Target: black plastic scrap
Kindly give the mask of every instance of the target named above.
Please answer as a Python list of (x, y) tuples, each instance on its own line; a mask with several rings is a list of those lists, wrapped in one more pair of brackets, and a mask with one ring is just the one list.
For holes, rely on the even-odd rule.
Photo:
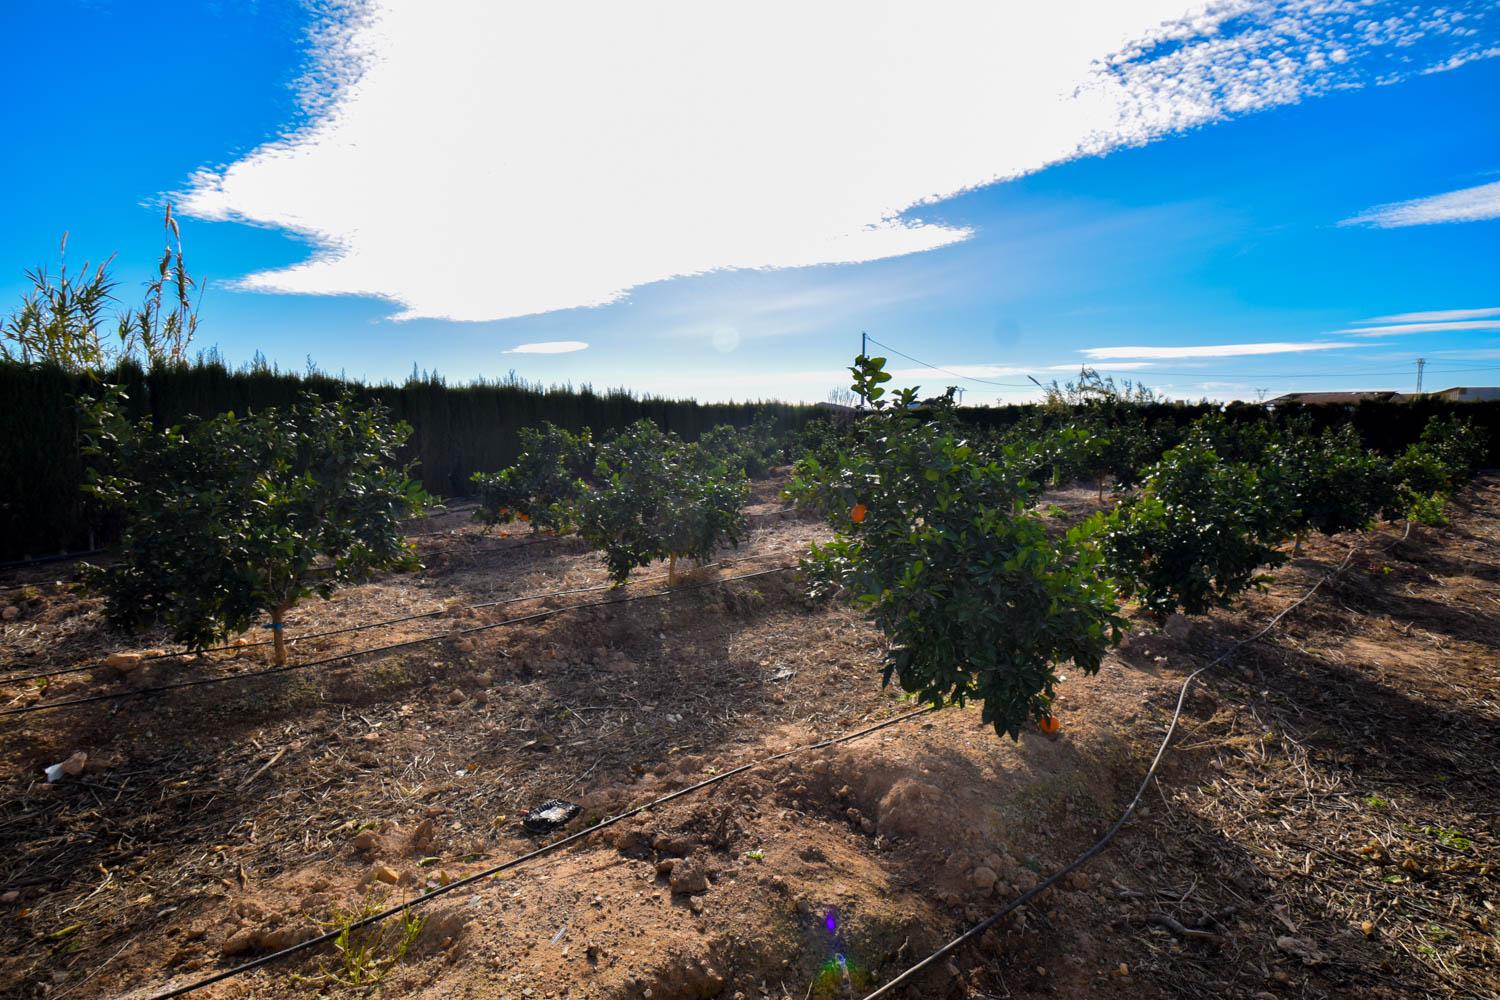
[(562, 827), (578, 815), (581, 810), (579, 805), (561, 800), (553, 799), (545, 802), (528, 812), (523, 819), (523, 826), (529, 832), (536, 834), (545, 834)]

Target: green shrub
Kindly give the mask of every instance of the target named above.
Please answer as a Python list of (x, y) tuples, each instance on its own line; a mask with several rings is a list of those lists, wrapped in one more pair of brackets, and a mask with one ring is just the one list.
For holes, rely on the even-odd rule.
[(1488, 447), (1485, 437), (1474, 423), (1464, 418), (1452, 416), (1434, 416), (1424, 427), (1420, 440), (1420, 446), (1431, 452), (1448, 472), (1448, 489), (1456, 489), (1473, 476), (1484, 460)]
[(1260, 476), (1266, 501), (1273, 505), (1287, 532), (1301, 540), (1311, 530), (1327, 535), (1364, 528), (1393, 502), (1394, 491), (1388, 459), (1364, 448), (1355, 429), (1347, 424), (1314, 435), (1301, 423), (1288, 426), (1268, 441), (1263, 451)]
[(284, 662), (283, 615), (313, 592), (327, 598), (334, 589), (378, 569), (415, 567), (415, 556), (401, 529), (402, 519), (420, 509), (425, 496), (396, 457), (410, 430), (404, 424), (392, 424), (383, 408), (357, 408), (348, 397), (329, 403), (307, 393), (300, 404), (284, 410), (269, 408), (240, 419), (232, 413), (156, 431), (147, 420), (132, 422), (123, 415), (124, 394), (115, 392), (87, 405), (89, 450), (101, 460), (104, 471), (92, 473), (88, 491), (123, 514), (124, 529), (115, 564), (88, 569), (89, 583), (107, 596), (106, 616), (113, 627), (132, 630), (152, 625), (165, 625), (174, 640), (198, 649), (250, 628), (265, 613), (271, 618), (277, 663)]
[(955, 430), (950, 396), (928, 406), (921, 417), (909, 412), (916, 390), (902, 390), (886, 401), (884, 359), (860, 357), (853, 368), (854, 390), (871, 410), (855, 427), (848, 445), (835, 454), (808, 455), (797, 463), (790, 492), (799, 503), (824, 512), (838, 532), (833, 542), (814, 546), (802, 565), (816, 593), (837, 593), (865, 608), (890, 641), (884, 677), (933, 705), (980, 700), (985, 723), (1015, 738), (1026, 721), (1048, 715), (1061, 663), (1071, 662), (1087, 673), (1097, 671), (1106, 646), (1118, 640), (1123, 623), (1095, 545), (1085, 529), (1049, 539), (1043, 520), (1029, 508), (1039, 484), (1028, 475), (1041, 462), (1041, 446), (1009, 445), (983, 456)]
[(586, 429), (575, 435), (544, 420), (539, 427), (524, 427), (519, 430), (521, 454), (514, 465), (495, 473), (475, 473), (470, 479), (480, 495), (475, 518), (488, 526), (519, 520), (530, 522), (533, 532), (546, 528), (560, 533), (576, 525), (576, 504), (583, 488), (582, 478), (594, 463), (594, 450), (590, 432)]
[(663, 558), (670, 561), (669, 578), (675, 583), (677, 558), (690, 558), (705, 563), (725, 541), (737, 546), (746, 529), (743, 508), (750, 491), (743, 469), (731, 467), (695, 444), (689, 444), (647, 420), (640, 420), (598, 448), (597, 485), (584, 493), (580, 503), (580, 534), (593, 547), (603, 552), (611, 579), (622, 583), (633, 569)]
[(1279, 564), (1286, 558), (1272, 546), (1284, 538), (1287, 515), (1264, 489), (1254, 469), (1244, 464), (1223, 462), (1202, 434), (1194, 433), (1182, 444), (1165, 452), (1160, 462), (1146, 470), (1140, 492), (1125, 497), (1115, 510), (1098, 519), (1105, 559), (1124, 596), (1135, 598), (1159, 620), (1179, 609), (1189, 614), (1202, 614), (1214, 607), (1227, 606), (1235, 595), (1265, 579), (1259, 567)]
[(760, 411), (750, 426), (741, 428), (726, 424), (716, 426), (703, 433), (696, 443), (707, 453), (728, 466), (741, 468), (750, 478), (761, 479), (768, 475), (772, 466), (784, 461), (785, 444), (775, 432), (775, 420), (768, 411)]
[(1391, 475), (1395, 485), (1387, 511), (1388, 515), (1408, 517), (1420, 523), (1436, 526), (1447, 524), (1445, 499), (1468, 481), (1479, 467), (1487, 452), (1487, 443), (1482, 432), (1471, 422), (1462, 418), (1435, 416), (1428, 421), (1418, 442), (1408, 446), (1391, 464)]

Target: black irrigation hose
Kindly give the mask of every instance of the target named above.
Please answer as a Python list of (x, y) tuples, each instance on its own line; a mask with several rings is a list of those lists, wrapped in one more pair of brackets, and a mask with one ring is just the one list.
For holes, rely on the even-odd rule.
[(105, 552), (108, 549), (100, 548), (22, 559), (0, 563), (0, 570), (18, 568), (76, 559)]
[[(286, 640), (289, 644), (377, 628), (447, 614), (484, 609), (535, 600), (613, 589), (617, 585), (610, 583), (537, 594), (524, 595), (475, 604), (435, 609), (390, 619), (294, 636)], [(206, 653), (257, 648), (273, 644), (274, 639), (171, 652), (165, 652), (141, 657), (140, 663), (198, 655)], [(93, 662), (26, 674), (18, 674), (0, 678), (0, 687), (86, 671), (103, 667), (104, 663)], [(698, 568), (744, 561), (754, 557), (749, 555), (718, 560), (704, 564)], [(658, 576), (637, 578), (629, 582), (644, 583), (667, 579), (669, 576)]]
[[(1175, 732), (1189, 687), (1198, 676), (1224, 662), (1239, 649), (1262, 638), (1289, 613), (1310, 599), (1321, 587), (1343, 571), (1360, 547), (1350, 549), (1341, 563), (1322, 577), (1301, 597), (1280, 611), (1264, 626), (1250, 637), (1236, 641), (1217, 657), (1189, 674), (1182, 683), (1173, 715), (1156, 753), (1134, 796), (1114, 824), (1092, 845), (1068, 864), (937, 950), (865, 996), (862, 1000), (873, 1000), (887, 995), (973, 940), (1102, 852), (1132, 815), (1151, 782)], [(1408, 521), (1403, 536), (1379, 551), (1387, 551), (1409, 538), (1412, 523)]]
[(246, 673), (182, 681), (127, 691), (95, 695), (61, 701), (0, 710), (0, 717), (15, 716), (106, 701), (124, 700), (177, 689), (247, 680), (317, 667), (358, 657), (387, 652), (525, 622), (537, 620), (571, 611), (671, 596), (795, 569), (795, 566), (782, 566), (670, 590), (565, 606), (453, 631), (360, 650), (355, 650), (297, 664), (289, 664)]
[(492, 867), (438, 887), (424, 894), (308, 940), (187, 984), (154, 995), (150, 1000), (167, 1000), (187, 994), (328, 942), (348, 931), (358, 930), (424, 904), (435, 898), (486, 879), (553, 852), (601, 830), (681, 797), (689, 795), (739, 774), (800, 754), (851, 741), (935, 711), (929, 706), (844, 735), (797, 747), (754, 761), (746, 763), (603, 820), (597, 824)]

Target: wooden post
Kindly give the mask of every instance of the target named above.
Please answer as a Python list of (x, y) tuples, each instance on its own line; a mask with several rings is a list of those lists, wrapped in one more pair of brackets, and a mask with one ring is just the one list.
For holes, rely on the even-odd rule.
[(279, 666), (284, 665), (286, 661), (286, 654), (283, 622), (284, 608), (275, 608), (271, 612), (274, 649), (274, 663)]
[(676, 584), (676, 562), (677, 558), (675, 554), (669, 555), (669, 587), (674, 587)]

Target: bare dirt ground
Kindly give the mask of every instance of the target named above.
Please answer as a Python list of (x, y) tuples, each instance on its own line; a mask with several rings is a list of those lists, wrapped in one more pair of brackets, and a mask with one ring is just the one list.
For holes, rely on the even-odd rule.
[[(1146, 803), (1106, 854), (921, 981), (906, 995), (966, 997), (1493, 997), (1499, 987), (1494, 859), (1500, 808), (1500, 479), (1486, 478), (1465, 496), (1449, 529), (1415, 529), (1404, 543), (1397, 528), (1315, 541), (1262, 594), (1166, 635), (1145, 624), (1096, 677), (1071, 676), (1062, 688), (1062, 737), (1002, 740), (979, 725), (977, 710), (949, 710), (732, 776), (503, 875), (448, 893), (415, 911), (423, 916), (206, 988), (199, 996), (799, 998), (861, 996), (1074, 856), (1112, 822), (1135, 789), (1171, 714), (1183, 675), (1261, 625), (1360, 545), (1343, 575), (1193, 690), (1175, 745)], [(525, 810), (556, 797), (584, 807), (567, 832), (736, 766), (911, 711), (913, 705), (878, 687), (882, 639), (851, 609), (806, 601), (791, 572), (709, 583), (791, 564), (826, 529), (781, 507), (774, 482), (757, 485), (751, 538), (665, 596), (662, 567), (624, 587), (464, 611), (467, 605), (604, 584), (601, 564), (575, 540), (485, 535), (462, 510), (412, 526), (428, 570), (383, 579), (298, 608), (290, 636), (436, 610), (432, 617), (295, 643), (294, 663), (429, 635), (437, 641), (312, 669), (0, 719), (0, 995), (148, 997), (517, 856), (548, 840), (520, 826)], [(5, 677), (97, 661), (106, 653), (165, 644), (109, 635), (94, 600), (73, 592), (65, 567), (45, 566), (0, 581), (0, 601), (19, 608), (0, 633)], [(263, 669), (262, 646), (117, 670), (104, 668), (0, 687), (2, 708)], [(554, 608), (643, 596), (453, 638), (452, 631)], [(1050, 496), (1062, 520), (1092, 508), (1092, 488)], [(84, 773), (47, 786), (40, 771), (82, 750)]]

